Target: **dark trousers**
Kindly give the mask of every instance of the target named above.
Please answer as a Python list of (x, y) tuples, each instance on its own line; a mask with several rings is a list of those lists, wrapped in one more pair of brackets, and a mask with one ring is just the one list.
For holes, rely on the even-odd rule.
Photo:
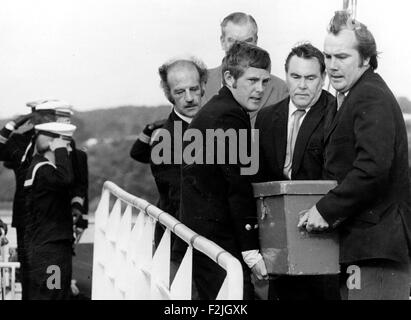
[(16, 227), (17, 245), (17, 250), (18, 260), (20, 264), (20, 268), (19, 272), (21, 278), (20, 279), (22, 287), (22, 300), (27, 300), (27, 295), (28, 285), (29, 279), (27, 269), (27, 258), (26, 245), (24, 240), (25, 234), (25, 228), (20, 226)]
[(340, 300), (339, 281), (339, 275), (306, 275), (298, 276), (282, 275), (273, 280), (270, 280), (269, 291), (269, 300), (300, 301), (314, 300), (318, 301), (327, 300)]
[[(198, 295), (198, 300), (215, 300), (223, 283), (226, 276), (226, 271), (205, 255), (197, 251), (195, 251), (193, 255), (193, 279)], [(243, 300), (254, 300), (254, 288), (251, 281), (250, 269), (242, 262), (243, 272)]]
[(354, 263), (351, 265), (342, 265), (341, 286), (341, 295), (343, 300), (409, 300), (411, 283), (410, 264), (397, 262), (385, 259), (373, 259)]
[(28, 274), (30, 278), (28, 293), (27, 298), (31, 300), (66, 300), (70, 299), (71, 289), (72, 263), (72, 245), (70, 240), (63, 240), (35, 246), (29, 249), (28, 262)]

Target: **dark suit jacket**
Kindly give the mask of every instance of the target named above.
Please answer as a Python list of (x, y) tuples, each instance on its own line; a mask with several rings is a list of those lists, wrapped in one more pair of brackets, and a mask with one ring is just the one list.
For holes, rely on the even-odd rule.
[[(257, 223), (256, 216), (256, 208), (249, 176), (241, 175), (239, 170), (242, 166), (238, 160), (235, 164), (216, 164), (216, 151), (213, 164), (184, 164), (182, 171), (182, 214), (181, 218), (182, 222), (195, 231), (213, 241), (241, 260), (241, 251), (258, 249), (258, 233), (254, 227)], [(236, 102), (228, 88), (224, 87), (199, 111), (188, 128), (200, 130), (204, 138), (207, 129), (234, 129), (238, 136), (239, 129), (247, 130), (249, 144), (251, 129), (248, 113)], [(204, 147), (203, 158), (209, 151)], [(251, 230), (247, 230), (246, 225), (252, 226)], [(228, 143), (224, 144), (227, 152)], [(186, 141), (185, 145), (190, 144)]]
[[(180, 187), (181, 177), (180, 173), (181, 167), (181, 161), (175, 161), (174, 156), (174, 140), (179, 138), (182, 146), (182, 136), (187, 128), (189, 123), (183, 121), (173, 110), (161, 129), (163, 129), (169, 132), (171, 139), (171, 144), (169, 145), (172, 158), (171, 159), (171, 163), (154, 164), (151, 158), (151, 150), (162, 141), (156, 141), (151, 145), (142, 141), (139, 138), (134, 144), (130, 153), (131, 157), (137, 161), (145, 163), (150, 162), (152, 174), (153, 174), (159, 193), (159, 201), (156, 205), (164, 211), (176, 217), (180, 206)], [(182, 130), (180, 137), (174, 135), (174, 125), (181, 126)]]
[[(227, 87), (223, 87), (199, 112), (192, 121), (188, 129), (196, 129), (200, 131), (203, 138), (202, 153), (197, 159), (202, 160), (202, 164), (197, 162), (193, 164), (184, 163), (182, 171), (181, 210), (180, 220), (187, 226), (196, 232), (214, 242), (237, 258), (242, 263), (244, 275), (244, 299), (251, 299), (253, 290), (250, 279), (250, 270), (245, 264), (240, 252), (259, 248), (258, 241), (256, 206), (249, 176), (241, 175), (241, 168), (246, 167), (240, 164), (238, 153), (234, 164), (229, 164), (228, 159), (230, 147), (227, 138), (224, 143), (225, 157), (225, 164), (217, 164), (217, 148), (213, 149), (214, 155), (213, 164), (206, 164), (206, 157), (210, 152), (205, 145), (206, 129), (218, 129), (234, 131), (238, 138), (240, 130), (246, 131), (247, 141), (241, 143), (243, 151), (245, 146), (250, 151), (251, 135), (251, 127), (248, 114), (236, 101)], [(225, 277), (225, 272), (210, 259), (195, 250), (193, 258), (193, 275), (200, 299), (215, 299)]]
[[(312, 106), (301, 124), (296, 141), (292, 163), (292, 180), (318, 180), (322, 179), (324, 160), (324, 146), (323, 142), (326, 116), (329, 110), (336, 107), (335, 97), (323, 89), (317, 102)], [(286, 154), (287, 142), (287, 130), (290, 98), (287, 98), (277, 104), (265, 108), (258, 113), (255, 129), (259, 129), (259, 161), (260, 165), (258, 173), (255, 178), (256, 182), (288, 180), (288, 177), (284, 176), (283, 171)], [(291, 276), (282, 276), (270, 282), (269, 296), (283, 300), (318, 300), (339, 299), (338, 275), (306, 275), (297, 277)]]
[(318, 211), (330, 225), (339, 228), (341, 237), (340, 248), (340, 262), (348, 263), (375, 258), (383, 258), (401, 262), (408, 262), (406, 227), (410, 228), (409, 193), (409, 183), (407, 175), (408, 163), (408, 153), (407, 136), (403, 117), (396, 99), (382, 78), (371, 70), (367, 70), (350, 90), (325, 136), (325, 178), (338, 180), (338, 186), (322, 198), (317, 204)]
[[(284, 176), (283, 171), (286, 154), (287, 142), (287, 131), (289, 107), (289, 97), (279, 103), (263, 109), (258, 115), (255, 128), (259, 130), (259, 170), (256, 179), (257, 182), (270, 181), (288, 180), (288, 177)], [(323, 151), (324, 121), (326, 110), (332, 108), (335, 103), (335, 97), (323, 90), (321, 95), (316, 103), (312, 106), (301, 124), (296, 141), (292, 163), (292, 180), (317, 180), (322, 178), (323, 162)]]
[[(288, 96), (288, 90), (285, 82), (281, 79), (273, 75), (272, 75), (267, 87), (262, 100), (260, 109), (277, 103), (282, 100)], [(203, 105), (209, 101), (212, 97), (218, 93), (222, 86), (222, 69), (221, 64), (220, 66), (212, 69), (208, 69), (208, 78), (205, 89), (205, 93), (202, 99), (202, 103)], [(254, 127), (255, 122), (258, 111), (250, 112), (250, 118), (252, 127)]]

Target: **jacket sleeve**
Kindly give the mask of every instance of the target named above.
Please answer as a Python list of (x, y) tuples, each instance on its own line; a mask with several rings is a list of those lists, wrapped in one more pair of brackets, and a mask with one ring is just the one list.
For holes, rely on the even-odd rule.
[(130, 156), (135, 160), (144, 163), (148, 163), (150, 162), (151, 148), (149, 144), (149, 142), (143, 141), (139, 138), (138, 138), (135, 143), (134, 143), (130, 152)]
[(8, 130), (5, 126), (0, 132), (0, 161), (11, 162), (15, 163), (19, 162), (22, 156), (22, 152), (18, 147), (14, 140), (14, 135), (11, 135), (12, 131)]
[(39, 178), (35, 178), (42, 189), (54, 191), (57, 190), (65, 190), (69, 191), (74, 179), (72, 167), (72, 164), (69, 158), (67, 150), (64, 148), (59, 148), (55, 150), (55, 161), (56, 169), (51, 166), (44, 166), (40, 168), (37, 174)]
[(261, 130), (263, 127), (264, 120), (266, 116), (264, 111), (268, 109), (262, 109), (258, 114), (256, 120), (255, 126), (256, 134), (258, 134), (259, 138), (258, 153), (255, 155), (258, 156), (258, 159), (253, 159), (254, 162), (255, 160), (258, 164), (258, 168), (257, 173), (250, 177), (253, 183), (258, 183), (267, 181), (267, 175), (266, 171), (264, 158), (262, 144), (261, 146), (261, 142), (263, 131)]
[(251, 129), (247, 128), (247, 123), (240, 117), (234, 114), (231, 114), (223, 119), (222, 130), (233, 129), (237, 132), (237, 137), (240, 137), (239, 130), (245, 130), (242, 132), (248, 132), (247, 137), (247, 141), (238, 141), (239, 148), (237, 150), (237, 162), (234, 164), (229, 164), (228, 159), (230, 148), (226, 138), (225, 149), (225, 164), (219, 165), (227, 185), (227, 191), (230, 215), (240, 246), (241, 251), (246, 251), (259, 248), (257, 222), (256, 204), (253, 193), (250, 176), (242, 174), (241, 168), (247, 167), (240, 162), (239, 155), (240, 152), (244, 152), (245, 147), (250, 151), (251, 138), (249, 134)]
[(317, 209), (327, 222), (334, 227), (339, 223), (356, 213), (360, 212), (373, 205), (380, 195), (384, 192), (388, 181), (394, 156), (395, 140), (395, 125), (390, 100), (380, 92), (370, 87), (364, 89), (357, 98), (355, 107), (352, 109), (355, 159), (351, 169), (337, 187), (324, 196), (317, 204)]
[(88, 178), (88, 169), (87, 154), (83, 151), (76, 149), (73, 150), (72, 165), (74, 178), (72, 196), (71, 205), (72, 203), (72, 208), (78, 208), (82, 214), (88, 214), (88, 187), (89, 183)]

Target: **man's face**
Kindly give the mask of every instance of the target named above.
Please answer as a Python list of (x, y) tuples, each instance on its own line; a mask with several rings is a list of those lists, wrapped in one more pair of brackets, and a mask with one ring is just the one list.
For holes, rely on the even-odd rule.
[(252, 23), (240, 24), (235, 24), (231, 22), (228, 22), (224, 29), (224, 35), (221, 35), (220, 39), (221, 45), (223, 50), (227, 53), (230, 48), (235, 41), (243, 41), (252, 44), (257, 45), (257, 36), (253, 27)]
[(200, 109), (202, 91), (199, 74), (196, 68), (191, 64), (177, 64), (169, 69), (167, 77), (168, 84), (170, 88), (170, 94), (174, 101), (174, 108), (181, 114), (188, 117), (193, 118)]
[(315, 104), (320, 97), (324, 81), (325, 74), (322, 74), (320, 68), (320, 64), (316, 58), (311, 58), (307, 59), (295, 56), (294, 56), (289, 60), (288, 70), (286, 76), (286, 80), (291, 100), (296, 107), (305, 109)]
[(336, 90), (343, 93), (351, 89), (351, 88), (368, 68), (369, 64), (369, 58), (362, 61), (358, 50), (356, 49), (357, 41), (355, 37), (354, 31), (344, 29), (336, 35), (329, 33), (326, 37), (324, 45), (324, 51), (326, 68), (332, 85)]
[(249, 112), (253, 111), (258, 110), (261, 104), (262, 99), (268, 83), (270, 80), (270, 72), (266, 70), (252, 67), (248, 67), (245, 71), (243, 75), (236, 80), (232, 76), (227, 70), (225, 74), (225, 80), (228, 87), (232, 93), (235, 99), (245, 110)]

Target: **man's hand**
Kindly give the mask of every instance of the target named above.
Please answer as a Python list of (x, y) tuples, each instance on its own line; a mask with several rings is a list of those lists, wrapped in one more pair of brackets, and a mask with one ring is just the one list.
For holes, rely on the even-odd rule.
[(81, 211), (77, 208), (73, 207), (71, 211), (72, 213), (73, 220), (73, 224), (75, 225), (82, 215)]
[[(81, 214), (75, 224), (74, 222), (73, 229), (75, 237), (75, 240), (73, 245), (75, 245), (79, 242), (82, 235), (85, 230), (88, 226), (88, 220), (84, 219), (83, 218)], [(74, 250), (74, 247), (73, 248)]]
[(326, 230), (329, 226), (328, 224), (323, 218), (318, 211), (315, 205), (311, 209), (306, 212), (305, 213), (300, 219), (298, 224), (298, 228), (300, 228), (300, 229), (305, 227), (308, 232), (317, 231), (322, 231)]
[(33, 115), (33, 113), (29, 113), (31, 114), (23, 115), (22, 115), (18, 117), (13, 121), (15, 125), (15, 129), (17, 129), (18, 128), (31, 119), (32, 119)]
[(143, 131), (143, 133), (149, 136), (157, 129), (163, 127), (164, 123), (168, 120), (166, 119), (163, 119), (159, 120), (147, 125), (146, 126)]
[(255, 275), (258, 280), (266, 280), (268, 279), (268, 275), (266, 267), (263, 259), (260, 259), (251, 269), (252, 273)]
[(159, 128), (163, 127), (163, 126), (167, 120), (168, 119), (163, 119), (159, 120), (154, 122), (155, 123), (149, 124), (150, 129), (153, 131)]
[(70, 141), (62, 139), (63, 138), (54, 138), (50, 143), (50, 150), (53, 151), (54, 151), (59, 148), (66, 148), (68, 151), (68, 147), (70, 143)]

